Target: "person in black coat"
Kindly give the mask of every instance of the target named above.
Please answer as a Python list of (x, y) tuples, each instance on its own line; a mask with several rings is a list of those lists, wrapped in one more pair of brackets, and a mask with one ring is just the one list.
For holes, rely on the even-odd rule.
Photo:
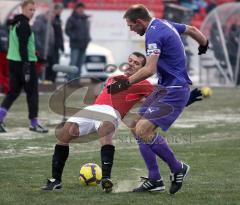
[(77, 66), (79, 70), (77, 74), (72, 74), (68, 76), (68, 80), (78, 79), (81, 75), (81, 68), (83, 64), (85, 61), (85, 56), (86, 50), (90, 41), (91, 41), (90, 33), (90, 29), (89, 16), (86, 15), (84, 11), (85, 7), (86, 6), (82, 3), (78, 3), (75, 7), (75, 8), (71, 16), (68, 18), (65, 31), (69, 38), (71, 51), (71, 60), (70, 64), (73, 65)]
[[(64, 52), (64, 45), (63, 32), (62, 27), (61, 14), (63, 9), (63, 5), (60, 3), (57, 4), (55, 4), (54, 9), (54, 15), (55, 15), (53, 20), (52, 23), (53, 28), (54, 32), (54, 38), (55, 40), (54, 45), (53, 60), (53, 64), (59, 64), (60, 52)], [(52, 71), (52, 80), (54, 83), (57, 75), (58, 74), (54, 71)]]

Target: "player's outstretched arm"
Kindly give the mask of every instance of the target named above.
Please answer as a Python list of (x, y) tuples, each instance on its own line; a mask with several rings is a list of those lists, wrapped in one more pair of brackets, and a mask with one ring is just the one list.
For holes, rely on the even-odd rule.
[(192, 38), (197, 41), (199, 45), (198, 50), (199, 50), (198, 55), (205, 54), (208, 48), (208, 40), (204, 34), (198, 29), (196, 27), (187, 25), (186, 28), (185, 34), (189, 35)]

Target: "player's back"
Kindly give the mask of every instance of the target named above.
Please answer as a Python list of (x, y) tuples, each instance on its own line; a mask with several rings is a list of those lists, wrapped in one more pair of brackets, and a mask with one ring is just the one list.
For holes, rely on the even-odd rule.
[[(161, 76), (161, 82), (158, 83), (165, 86), (175, 85), (190, 84), (192, 83), (188, 76), (186, 70), (186, 57), (184, 47), (180, 37), (180, 31), (175, 28), (173, 24), (165, 20), (155, 19), (150, 26), (147, 31), (146, 36), (146, 49), (147, 55), (151, 55), (151, 46), (156, 48), (160, 54), (160, 56), (157, 65), (157, 71), (159, 76)], [(158, 45), (154, 45), (155, 42)], [(184, 26), (186, 25), (181, 25)]]

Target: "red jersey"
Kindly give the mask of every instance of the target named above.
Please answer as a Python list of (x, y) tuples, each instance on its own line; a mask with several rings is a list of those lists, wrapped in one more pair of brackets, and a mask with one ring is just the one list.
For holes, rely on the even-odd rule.
[(145, 80), (144, 80), (129, 87), (128, 89), (112, 95), (107, 92), (107, 86), (111, 84), (113, 80), (113, 77), (112, 77), (108, 79), (106, 84), (104, 88), (97, 98), (94, 104), (106, 105), (110, 105), (111, 106), (119, 112), (122, 118), (123, 118), (132, 107), (144, 97), (147, 97), (153, 90), (154, 89), (153, 85), (151, 85), (149, 81)]

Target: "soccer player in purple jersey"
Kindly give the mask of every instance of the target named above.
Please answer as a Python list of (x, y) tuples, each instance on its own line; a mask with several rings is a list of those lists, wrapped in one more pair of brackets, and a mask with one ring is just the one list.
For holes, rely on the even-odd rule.
[(135, 32), (141, 36), (145, 34), (146, 42), (145, 42), (147, 58), (147, 62), (145, 66), (133, 75), (127, 78), (119, 80), (108, 86), (108, 92), (114, 94), (129, 88), (132, 85), (147, 78), (156, 73), (159, 77), (158, 86), (142, 105), (139, 111), (140, 116), (136, 123), (133, 132), (139, 143), (139, 148), (149, 172), (149, 176), (142, 185), (134, 190), (135, 192), (152, 191), (161, 191), (165, 188), (158, 169), (155, 158), (155, 154), (168, 164), (171, 171), (170, 178), (171, 179), (170, 194), (175, 194), (182, 186), (183, 181), (188, 173), (190, 166), (183, 162), (177, 160), (173, 152), (170, 148), (165, 140), (160, 134), (156, 133), (156, 128), (160, 127), (163, 131), (167, 131), (168, 129), (181, 113), (186, 105), (189, 98), (190, 91), (189, 87), (192, 83), (186, 71), (186, 57), (184, 47), (179, 34), (187, 34), (199, 43), (199, 55), (205, 54), (208, 48), (208, 41), (204, 34), (196, 28), (192, 26), (170, 22), (162, 19), (156, 19), (151, 17), (148, 10), (144, 5), (137, 4), (129, 7), (124, 16), (131, 31)]

